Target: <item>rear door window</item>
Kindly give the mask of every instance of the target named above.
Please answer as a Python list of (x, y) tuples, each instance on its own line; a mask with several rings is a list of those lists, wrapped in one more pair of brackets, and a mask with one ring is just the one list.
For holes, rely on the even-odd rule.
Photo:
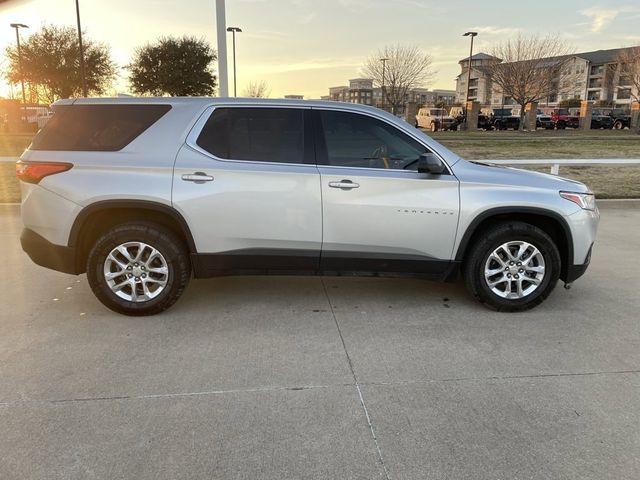
[(288, 108), (254, 108), (235, 107), (231, 108), (216, 108), (207, 121), (196, 142), (199, 147), (221, 159), (286, 163), (305, 163), (304, 132), (304, 110)]
[(53, 116), (35, 137), (30, 148), (34, 150), (73, 151), (118, 151), (126, 146), (157, 121), (171, 109), (171, 105), (161, 104), (114, 104), (84, 105), (62, 105), (57, 107)]

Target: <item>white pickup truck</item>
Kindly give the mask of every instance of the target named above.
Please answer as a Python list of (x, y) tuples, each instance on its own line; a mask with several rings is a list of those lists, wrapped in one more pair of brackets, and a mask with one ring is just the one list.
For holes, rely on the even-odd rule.
[(425, 108), (420, 108), (416, 116), (415, 123), (415, 128), (420, 128), (429, 129), (434, 132), (440, 130), (455, 130), (458, 124), (456, 120), (448, 114), (446, 109), (441, 108), (437, 108), (423, 107)]

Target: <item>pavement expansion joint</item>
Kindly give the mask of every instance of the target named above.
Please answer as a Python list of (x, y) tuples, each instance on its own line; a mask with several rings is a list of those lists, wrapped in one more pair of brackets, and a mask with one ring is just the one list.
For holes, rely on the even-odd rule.
[(343, 347), (350, 370), (354, 380), (360, 403), (362, 407), (374, 442), (378, 457), (378, 459), (383, 469), (386, 480), (391, 480), (385, 463), (381, 448), (378, 441), (373, 424), (361, 391), (359, 382), (356, 374), (338, 321), (329, 295), (323, 278), (320, 279), (320, 280), (334, 321)]

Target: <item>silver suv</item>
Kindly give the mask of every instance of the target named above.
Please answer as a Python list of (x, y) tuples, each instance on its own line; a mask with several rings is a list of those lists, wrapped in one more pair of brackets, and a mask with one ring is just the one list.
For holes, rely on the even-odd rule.
[(169, 308), (180, 296), (191, 279), (223, 275), (276, 274), (416, 276), (452, 282), (461, 274), (471, 293), (483, 303), (500, 311), (518, 311), (534, 307), (549, 295), (560, 278), (568, 285), (583, 274), (588, 266), (599, 218), (593, 195), (585, 185), (555, 176), (466, 161), (398, 118), (374, 108), (338, 102), (196, 98), (69, 99), (55, 103), (54, 116), (34, 139), (15, 167), (22, 186), (23, 248), (38, 265), (73, 274), (85, 273), (97, 298), (111, 310), (130, 315), (151, 315)]

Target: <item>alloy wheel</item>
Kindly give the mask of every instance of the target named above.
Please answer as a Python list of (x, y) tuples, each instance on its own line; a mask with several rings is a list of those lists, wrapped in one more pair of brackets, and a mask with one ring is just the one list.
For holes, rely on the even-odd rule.
[(163, 255), (154, 247), (142, 242), (126, 242), (115, 247), (106, 257), (103, 270), (105, 281), (113, 293), (124, 300), (137, 303), (145, 302), (156, 298), (166, 287), (169, 277), (169, 270), (167, 262)]
[(528, 296), (538, 289), (545, 276), (545, 263), (543, 255), (536, 246), (524, 241), (510, 241), (499, 246), (489, 255), (485, 263), (484, 276), (486, 284), (493, 293), (503, 298), (510, 299), (520, 299)]

